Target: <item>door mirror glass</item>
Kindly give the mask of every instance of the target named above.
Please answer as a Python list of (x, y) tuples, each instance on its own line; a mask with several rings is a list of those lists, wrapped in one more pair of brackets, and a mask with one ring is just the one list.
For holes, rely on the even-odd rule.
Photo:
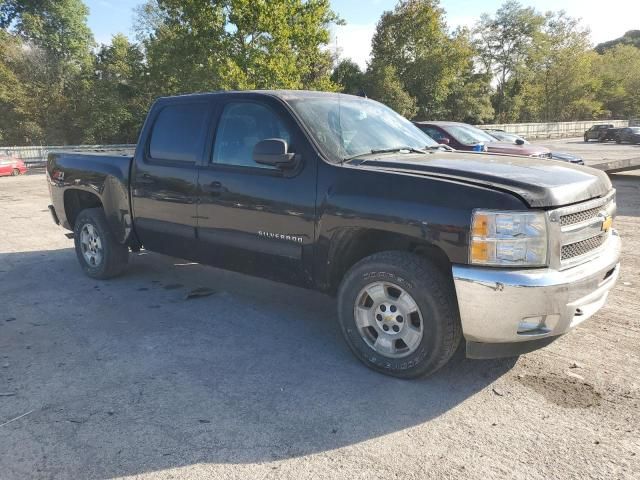
[(524, 145), (525, 143), (525, 141), (523, 139), (519, 138), (518, 137), (515, 141), (516, 144), (519, 145)]
[(295, 153), (288, 153), (288, 145), (286, 140), (277, 138), (272, 139), (266, 139), (261, 141), (256, 144), (253, 150), (253, 159), (256, 163), (273, 166), (280, 168), (284, 168), (291, 167), (295, 162)]
[(439, 139), (436, 141), (440, 144), (449, 145), (450, 143), (450, 139), (445, 137), (443, 137)]

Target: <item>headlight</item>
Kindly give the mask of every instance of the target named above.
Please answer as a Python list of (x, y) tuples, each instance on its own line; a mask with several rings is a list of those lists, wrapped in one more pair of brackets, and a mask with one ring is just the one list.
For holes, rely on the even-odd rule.
[(519, 212), (474, 210), (472, 221), (472, 231), (470, 247), (470, 263), (475, 264), (497, 266), (547, 266), (547, 238), (546, 217), (544, 212)]

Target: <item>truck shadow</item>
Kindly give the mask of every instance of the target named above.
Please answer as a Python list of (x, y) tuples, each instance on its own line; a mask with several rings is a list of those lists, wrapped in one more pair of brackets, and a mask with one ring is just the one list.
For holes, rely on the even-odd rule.
[[(75, 478), (132, 475), (201, 463), (237, 464), (272, 461), (332, 450), (430, 422), (491, 384), (513, 367), (515, 360), (477, 362), (464, 359), (460, 351), (447, 367), (430, 378), (407, 382), (371, 372), (355, 360), (343, 342), (335, 317), (334, 300), (316, 293), (150, 254), (134, 256), (127, 276), (107, 282), (92, 281), (83, 276), (70, 249), (0, 255), (0, 304), (8, 307), (0, 317), (0, 345), (9, 365), (0, 372), (2, 388), (17, 394), (0, 402), (0, 424), (32, 409), (29, 415), (0, 429), (4, 468), (10, 477), (20, 477), (36, 466), (40, 475)], [(187, 300), (190, 291), (205, 287), (206, 296)]]

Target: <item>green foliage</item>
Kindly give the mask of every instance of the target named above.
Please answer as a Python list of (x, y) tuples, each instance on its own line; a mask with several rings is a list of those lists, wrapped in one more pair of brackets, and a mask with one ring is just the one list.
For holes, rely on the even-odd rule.
[(513, 90), (521, 87), (520, 78), (528, 73), (527, 64), (534, 49), (541, 28), (544, 23), (544, 17), (532, 8), (522, 7), (520, 3), (514, 0), (508, 0), (497, 11), (494, 17), (484, 14), (476, 26), (475, 30), (479, 61), (484, 67), (485, 72), (494, 78), (496, 85), (496, 90), (493, 100), (494, 107), (496, 111), (496, 119), (500, 122), (515, 120), (519, 103), (513, 101)]
[(417, 111), (417, 104), (416, 99), (409, 94), (404, 88), (402, 83), (394, 66), (390, 65), (383, 65), (379, 66), (373, 63), (371, 68), (367, 73), (366, 93), (372, 98), (385, 104), (407, 118), (413, 118)]
[(339, 62), (335, 68), (331, 76), (331, 81), (340, 86), (342, 92), (354, 95), (360, 94), (364, 91), (366, 94), (365, 83), (365, 75), (356, 63), (348, 59)]
[(375, 69), (390, 66), (394, 68), (402, 87), (412, 97), (416, 99), (417, 111), (418, 116), (431, 118), (438, 117), (441, 113), (441, 106), (449, 94), (451, 85), (464, 60), (458, 53), (459, 49), (456, 40), (449, 37), (444, 19), (444, 13), (437, 0), (409, 0), (399, 2), (393, 11), (386, 11), (378, 23), (372, 43), (372, 57), (370, 73), (377, 76)]
[(395, 9), (382, 14), (372, 44), (372, 57), (365, 73), (349, 59), (337, 63), (328, 48), (330, 26), (341, 22), (326, 0), (149, 0), (137, 11), (138, 43), (133, 43), (123, 35), (115, 35), (109, 44), (96, 48), (87, 23), (88, 10), (82, 0), (0, 0), (0, 143), (5, 144), (134, 143), (149, 106), (156, 96), (211, 90), (276, 88), (338, 90), (353, 94), (364, 92), (408, 117), (465, 121), (471, 123), (578, 120), (590, 118), (622, 118), (640, 116), (640, 31), (630, 31), (621, 38), (591, 48), (588, 31), (563, 12), (542, 13), (509, 0), (492, 15), (483, 15), (472, 33), (464, 28), (451, 33), (438, 0), (400, 0)]
[[(492, 76), (495, 90), (492, 96), (497, 122), (527, 121), (531, 122), (580, 120), (631, 114), (632, 108), (620, 109), (618, 103), (608, 100), (615, 90), (605, 71), (612, 65), (603, 68), (597, 54), (591, 49), (589, 31), (581, 26), (578, 20), (567, 16), (565, 12), (549, 12), (544, 15), (531, 8), (522, 7), (517, 1), (509, 0), (496, 12), (495, 16), (483, 15), (475, 30), (475, 39), (479, 53), (478, 60), (486, 73)], [(608, 91), (602, 89), (608, 81)], [(640, 74), (640, 70), (636, 70), (636, 77)]]
[(601, 105), (594, 96), (599, 86), (599, 80), (592, 76), (592, 63), (596, 54), (590, 50), (589, 31), (581, 28), (577, 20), (567, 16), (563, 11), (556, 13), (548, 13), (545, 17), (545, 23), (537, 34), (533, 50), (527, 63), (531, 72), (528, 81), (536, 95), (525, 99), (525, 104), (530, 105), (538, 104), (537, 120), (548, 121), (566, 121), (577, 119), (597, 118), (601, 111)]
[(28, 99), (27, 94), (16, 72), (17, 63), (20, 56), (21, 45), (19, 41), (0, 29), (0, 143), (7, 144), (29, 143), (34, 136), (39, 136), (38, 128), (31, 120), (27, 109)]
[(450, 35), (444, 17), (444, 13), (437, 0), (406, 0), (398, 3), (393, 11), (385, 12), (378, 24), (372, 43), (372, 59), (367, 74), (368, 94), (376, 99), (388, 102), (409, 117), (473, 121), (481, 121), (493, 117), (493, 111), (488, 101), (489, 77), (485, 75), (477, 75), (474, 65), (475, 50), (470, 40), (468, 31), (462, 29)]
[(90, 54), (90, 49), (93, 44), (93, 36), (86, 22), (89, 12), (82, 0), (5, 0), (0, 8), (0, 26), (6, 27), (15, 22), (14, 31), (34, 45), (45, 50), (52, 55), (72, 61), (87, 60)]
[(607, 115), (613, 117), (632, 117), (640, 115), (640, 49), (629, 45), (620, 44), (608, 50), (602, 55), (594, 59), (593, 66), (593, 77), (601, 79), (601, 86), (597, 93), (597, 97), (604, 106)]
[(118, 34), (113, 37), (110, 45), (103, 45), (97, 53), (94, 61), (91, 94), (91, 106), (90, 117), (85, 134), (87, 141), (100, 144), (135, 143), (141, 126), (152, 100), (146, 84), (146, 70), (141, 52), (137, 45), (133, 44), (122, 34)]
[(328, 0), (187, 0), (151, 0), (140, 11), (142, 29), (138, 33), (145, 47), (151, 75), (157, 87), (166, 93), (171, 93), (231, 89), (299, 88), (332, 90), (337, 87), (330, 81), (332, 62), (331, 54), (323, 48), (329, 41), (329, 26), (340, 21), (332, 11)]
[(81, 0), (69, 0), (13, 1), (4, 1), (0, 13), (0, 23), (10, 26), (11, 30), (2, 30), (3, 34), (14, 47), (14, 54), (11, 63), (12, 71), (20, 87), (14, 94), (21, 97), (15, 100), (25, 119), (25, 128), (13, 134), (4, 132), (5, 142), (12, 143), (30, 142), (39, 143), (78, 142), (82, 140), (87, 122), (88, 106), (85, 99), (89, 88), (88, 73), (91, 66), (91, 49), (93, 45), (93, 37), (86, 23), (88, 10)]

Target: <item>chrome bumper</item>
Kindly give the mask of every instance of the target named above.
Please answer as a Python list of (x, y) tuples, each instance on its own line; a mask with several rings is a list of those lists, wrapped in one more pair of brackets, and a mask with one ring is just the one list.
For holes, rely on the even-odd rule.
[[(529, 348), (522, 344), (522, 351), (531, 350), (544, 343), (544, 339), (558, 336), (567, 332), (595, 314), (604, 304), (619, 275), (619, 265), (621, 242), (618, 233), (614, 232), (598, 256), (585, 263), (565, 270), (543, 269), (505, 269), (459, 266), (452, 267), (464, 336), (469, 344), (498, 344), (528, 342)], [(486, 358), (494, 356), (505, 356), (498, 352), (494, 355), (484, 353), (472, 356), (479, 358)]]

